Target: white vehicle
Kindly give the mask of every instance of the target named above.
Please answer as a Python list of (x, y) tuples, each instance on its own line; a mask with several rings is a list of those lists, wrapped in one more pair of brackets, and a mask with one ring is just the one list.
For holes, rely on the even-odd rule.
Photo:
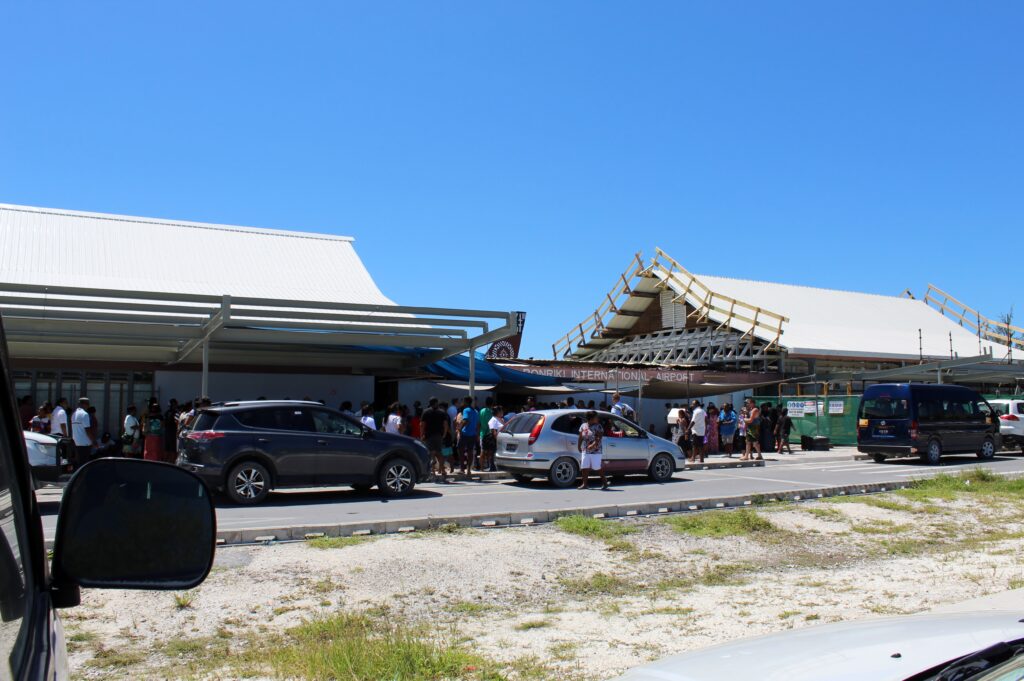
[[(512, 473), (516, 480), (525, 482), (537, 477), (547, 477), (555, 487), (565, 488), (574, 484), (580, 471), (580, 455), (577, 448), (579, 431), (588, 410), (561, 409), (529, 412), (516, 415), (504, 427), (497, 437), (496, 465), (500, 470)], [(604, 471), (610, 475), (645, 474), (658, 483), (671, 478), (675, 470), (682, 469), (686, 463), (684, 454), (677, 445), (646, 431), (627, 419), (605, 412), (596, 412), (604, 430), (603, 447)]]
[(1024, 452), (1024, 399), (1007, 398), (989, 400), (989, 404), (999, 413), (1000, 424), (1000, 434), (1004, 447), (1011, 448), (1020, 447)]
[(39, 482), (56, 482), (62, 471), (69, 470), (69, 462), (62, 458), (58, 464), (57, 440), (52, 436), (25, 430), (23, 435), (34, 482), (37, 487)]
[(715, 681), (753, 679), (760, 681), (866, 681), (939, 681), (944, 678), (965, 681), (989, 681), (1022, 678), (1024, 666), (1024, 622), (1018, 612), (997, 612), (927, 615), (855, 621), (803, 628), (724, 644), (667, 658), (626, 672), (616, 681)]

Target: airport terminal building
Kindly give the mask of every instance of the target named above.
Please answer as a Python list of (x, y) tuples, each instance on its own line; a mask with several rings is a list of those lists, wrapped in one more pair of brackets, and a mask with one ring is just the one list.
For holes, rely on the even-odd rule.
[(322, 399), (334, 407), (343, 400), (413, 401), (445, 388), (414, 379), (428, 375), (422, 367), (487, 346), (517, 332), (514, 312), (401, 306), (384, 296), (359, 258), (350, 237), (50, 209), (0, 204), (0, 305), (13, 364), (16, 395), (32, 395), (35, 402), (88, 395), (96, 406), (101, 425), (114, 433), (127, 404), (143, 404), (151, 396), (187, 400), (204, 393), (221, 400), (281, 397)]

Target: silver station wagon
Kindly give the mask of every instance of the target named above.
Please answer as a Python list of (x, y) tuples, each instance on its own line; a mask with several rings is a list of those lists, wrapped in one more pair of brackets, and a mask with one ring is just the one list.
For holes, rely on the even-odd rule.
[[(547, 477), (554, 486), (564, 488), (574, 484), (580, 471), (580, 455), (577, 448), (579, 430), (585, 419), (586, 410), (561, 409), (527, 412), (514, 416), (497, 436), (496, 467), (512, 474), (517, 481), (526, 482), (538, 477)], [(597, 412), (605, 433), (603, 441), (604, 470), (608, 475), (645, 474), (658, 483), (670, 479), (674, 471), (685, 466), (685, 457), (679, 446), (646, 431), (631, 421), (606, 412)]]

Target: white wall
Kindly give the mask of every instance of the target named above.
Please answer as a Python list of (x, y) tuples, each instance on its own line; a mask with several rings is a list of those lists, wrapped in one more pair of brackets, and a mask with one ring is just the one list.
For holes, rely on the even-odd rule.
[[(208, 395), (215, 401), (255, 399), (261, 396), (271, 399), (280, 399), (286, 397), (301, 399), (307, 396), (314, 400), (324, 400), (328, 405), (337, 408), (342, 401), (349, 400), (357, 407), (362, 400), (372, 400), (374, 390), (374, 379), (370, 376), (325, 375), (309, 374), (276, 374), (221, 372), (210, 372)], [(161, 371), (157, 370), (154, 380), (163, 404), (174, 397), (182, 403), (199, 395), (201, 384), (200, 372)]]
[[(420, 401), (422, 407), (426, 408), (431, 397), (436, 397), (442, 402), (446, 401), (450, 403), (454, 399), (460, 400), (468, 395), (468, 390), (463, 390), (445, 387), (428, 380), (405, 380), (399, 382), (398, 391), (398, 402), (412, 407), (416, 401)], [(486, 391), (476, 390), (476, 403), (478, 407), (482, 406), (486, 398), (493, 395), (493, 391)]]

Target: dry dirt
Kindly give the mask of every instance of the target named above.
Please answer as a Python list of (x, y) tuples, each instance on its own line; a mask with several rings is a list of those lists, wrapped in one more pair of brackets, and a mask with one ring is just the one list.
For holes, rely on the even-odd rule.
[(570, 534), (552, 525), (510, 529), (438, 531), (378, 538), (338, 548), (320, 549), (303, 543), (220, 548), (211, 577), (192, 593), (85, 591), (82, 607), (64, 612), (75, 678), (233, 678), (236, 672), (208, 660), (196, 668), (182, 640), (218, 637), (243, 647), (247, 639), (284, 630), (309, 618), (359, 611), (429, 628), (507, 666), (508, 678), (607, 679), (632, 666), (670, 654), (746, 636), (840, 620), (913, 613), (1024, 584), (1024, 548), (1018, 538), (1024, 529), (1024, 506), (1011, 499), (917, 502), (890, 495), (756, 508), (774, 528), (742, 536), (702, 537), (680, 533), (659, 517), (612, 521), (633, 530), (612, 542)]

